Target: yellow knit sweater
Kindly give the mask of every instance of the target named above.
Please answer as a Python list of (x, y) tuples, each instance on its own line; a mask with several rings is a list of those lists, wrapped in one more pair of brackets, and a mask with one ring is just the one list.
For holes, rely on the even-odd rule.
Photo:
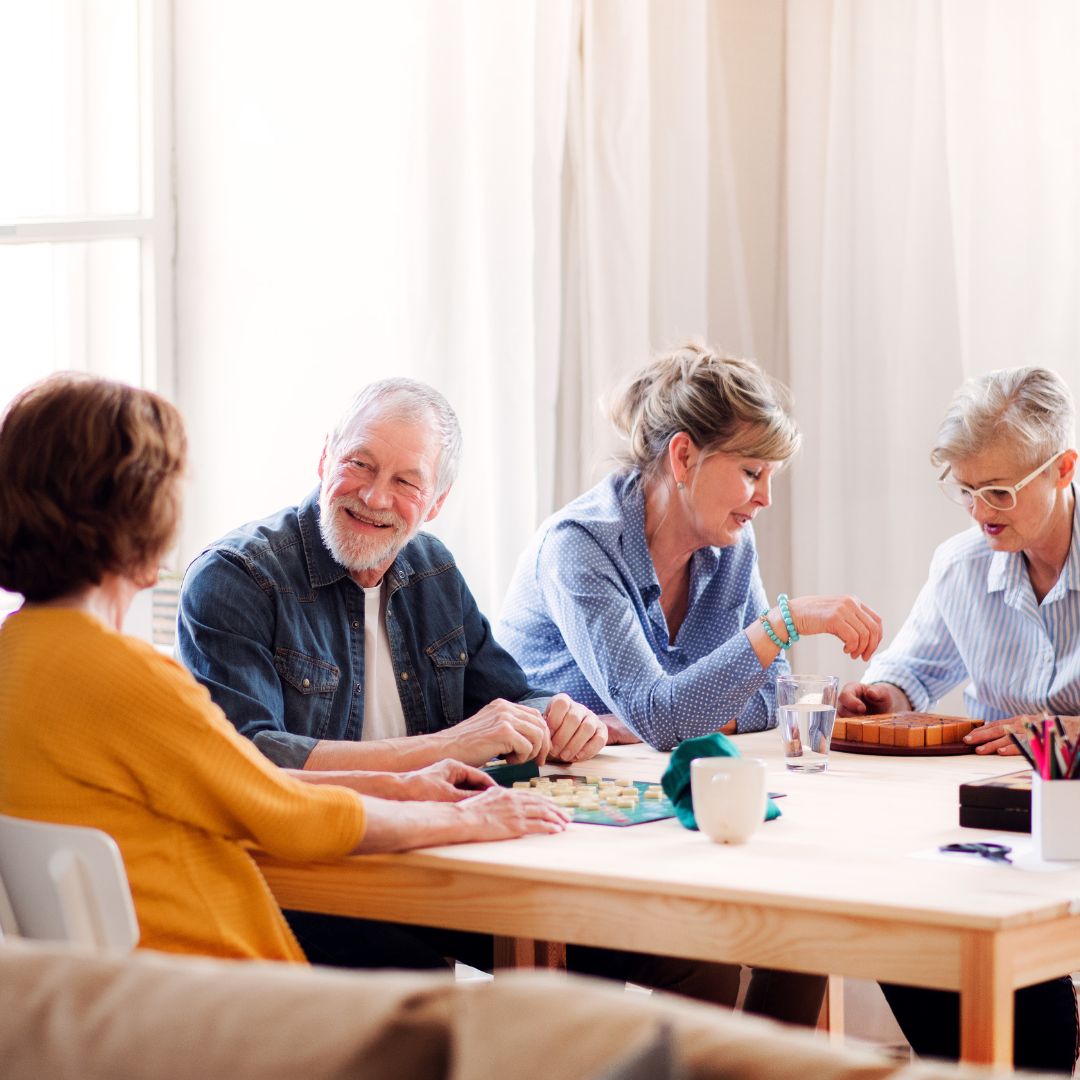
[(142, 947), (182, 953), (304, 961), (300, 950), (247, 848), (255, 847), (280, 857), (301, 861), (332, 858), (352, 851), (364, 834), (363, 803), (357, 794), (342, 787), (305, 784), (283, 773), (240, 736), (186, 670), (141, 641), (115, 632), (91, 615), (70, 609), (30, 608), (13, 614), (0, 627), (0, 812), (20, 817), (100, 828), (115, 838), (123, 855), (139, 921)]

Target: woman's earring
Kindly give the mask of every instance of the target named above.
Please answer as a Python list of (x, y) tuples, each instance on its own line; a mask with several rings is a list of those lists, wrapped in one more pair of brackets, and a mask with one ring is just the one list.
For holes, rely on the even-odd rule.
[(677, 482), (677, 489), (681, 491), (685, 489), (685, 483), (681, 481)]

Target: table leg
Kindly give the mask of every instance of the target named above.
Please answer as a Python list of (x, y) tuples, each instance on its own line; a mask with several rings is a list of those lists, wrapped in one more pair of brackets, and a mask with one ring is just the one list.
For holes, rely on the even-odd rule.
[(1013, 1020), (1014, 992), (1005, 948), (993, 935), (970, 932), (965, 937), (962, 958), (960, 995), (961, 1061), (988, 1064), (1011, 1069), (1013, 1056)]
[(527, 938), (517, 938), (494, 936), (494, 968), (543, 968), (557, 970), (566, 970), (566, 946), (561, 943), (544, 941)]
[(844, 979), (839, 976), (828, 976), (827, 988), (817, 1026), (819, 1030), (828, 1031), (831, 1042), (840, 1043), (844, 1042)]

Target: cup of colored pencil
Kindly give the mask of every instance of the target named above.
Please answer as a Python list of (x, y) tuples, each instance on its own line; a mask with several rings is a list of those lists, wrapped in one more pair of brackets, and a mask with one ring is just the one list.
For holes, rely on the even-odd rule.
[(1035, 847), (1043, 860), (1080, 860), (1080, 831), (1076, 824), (1080, 819), (1080, 783), (1063, 783), (1069, 780), (1080, 780), (1080, 735), (1070, 738), (1059, 716), (1045, 715), (1041, 720), (1026, 722), (1024, 734), (1010, 732), (1010, 738), (1032, 766), (1032, 834)]

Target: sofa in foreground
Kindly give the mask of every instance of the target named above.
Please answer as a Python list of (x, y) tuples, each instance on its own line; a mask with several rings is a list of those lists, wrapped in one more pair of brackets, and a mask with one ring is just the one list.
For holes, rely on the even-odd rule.
[[(942, 1064), (896, 1064), (866, 1049), (834, 1047), (821, 1035), (668, 997), (629, 994), (609, 984), (544, 972), (505, 973), (488, 982), (456, 984), (449, 975), (344, 972), (264, 963), (223, 962), (144, 953), (122, 956), (90, 955), (30, 942), (0, 943), (0, 1076), (7, 1080), (153, 1080), (478, 1080), (482, 1078), (588, 1080), (675, 1075), (701, 1080), (956, 1080), (989, 1074)], [(670, 1052), (676, 1069), (658, 1065), (658, 1047)]]

